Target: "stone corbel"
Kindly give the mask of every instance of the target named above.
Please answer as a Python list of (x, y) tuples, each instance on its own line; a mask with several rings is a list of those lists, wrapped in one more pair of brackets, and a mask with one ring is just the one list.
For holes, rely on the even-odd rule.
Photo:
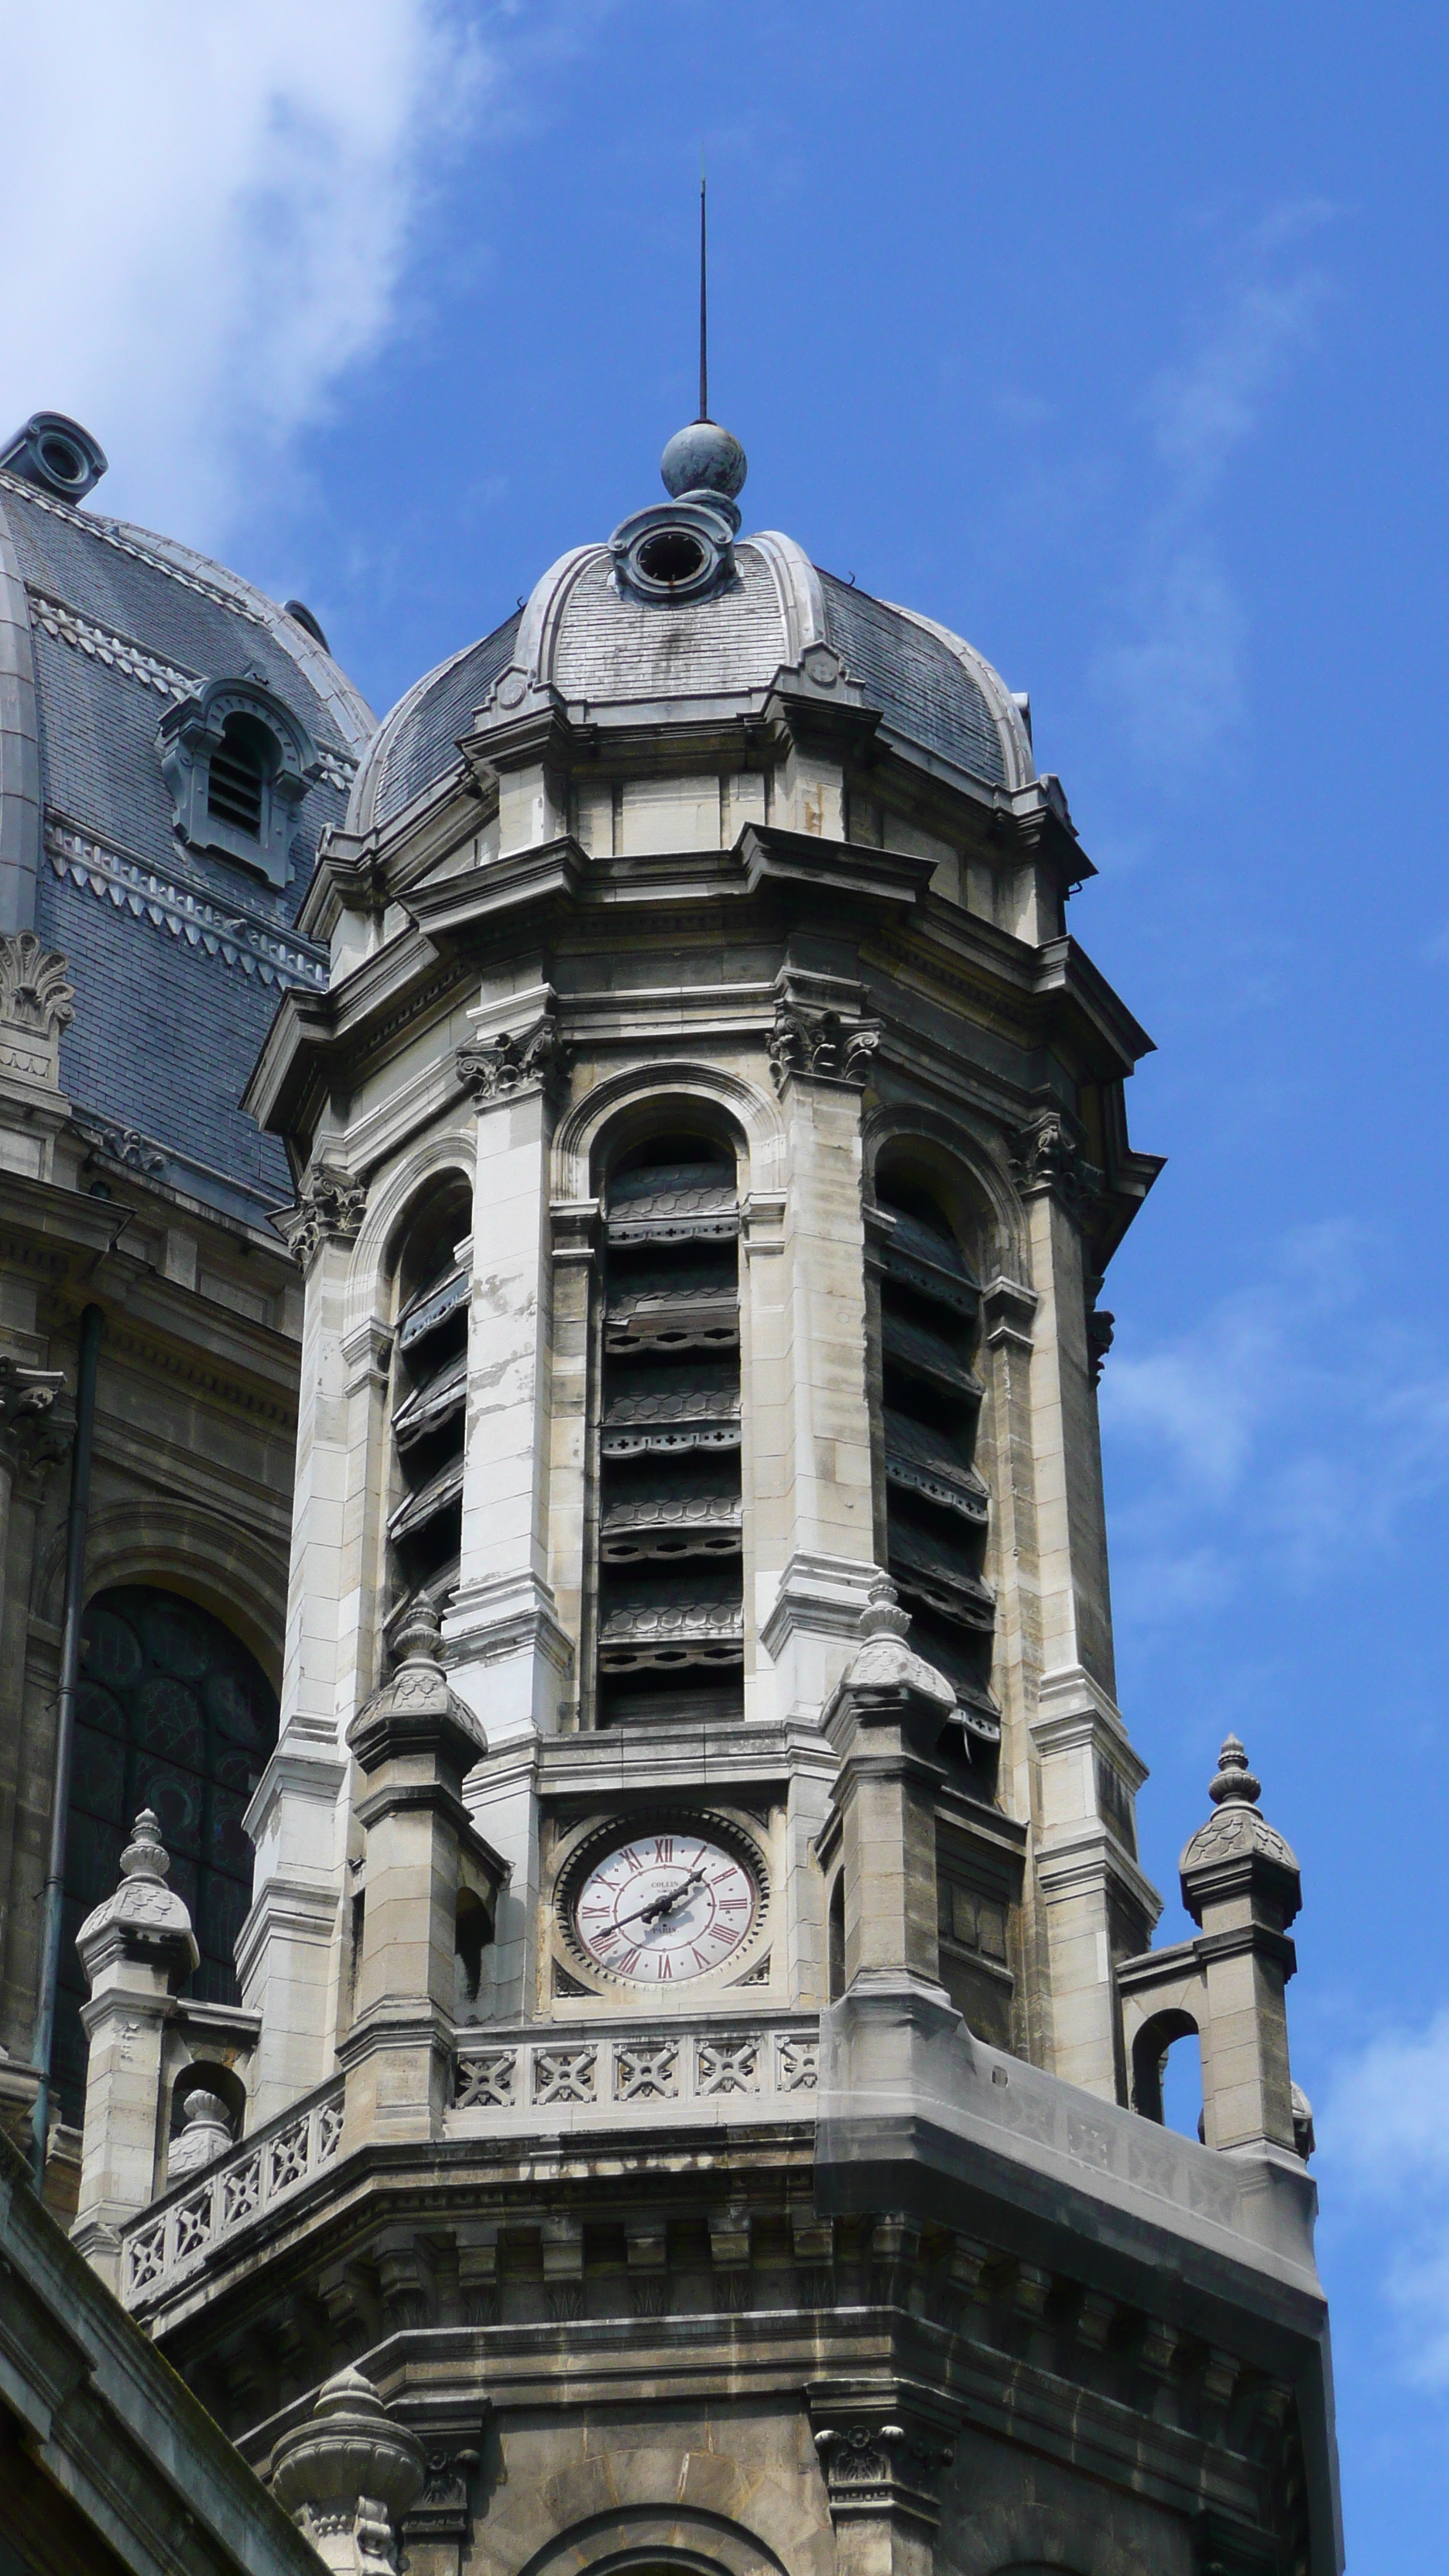
[(1101, 1198), (1105, 1185), (1103, 1174), (1086, 1159), (1074, 1122), (1058, 1108), (1049, 1106), (1038, 1110), (1018, 1129), (1012, 1141), (1011, 1164), (1013, 1177), (1023, 1200), (1049, 1193), (1078, 1226), (1084, 1223)]
[(572, 1056), (560, 1037), (558, 1018), (550, 1009), (520, 1029), (470, 1038), (458, 1049), (455, 1062), (458, 1080), (481, 1111), (531, 1090), (540, 1090), (555, 1108), (566, 1095)]
[(276, 1221), (296, 1261), (307, 1272), (325, 1243), (334, 1240), (353, 1242), (360, 1231), (366, 1209), (367, 1185), (321, 1157), (311, 1165), (302, 1182), (294, 1208)]

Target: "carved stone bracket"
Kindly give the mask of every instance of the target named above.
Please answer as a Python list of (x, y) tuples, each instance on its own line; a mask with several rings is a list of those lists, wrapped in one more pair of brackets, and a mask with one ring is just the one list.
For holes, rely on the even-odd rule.
[(148, 1178), (158, 1177), (165, 1172), (171, 1159), (163, 1149), (139, 1131), (114, 1122), (75, 1115), (72, 1122), (92, 1149), (86, 1168), (93, 1168), (95, 1159), (99, 1156)]
[(469, 1039), (457, 1050), (456, 1069), (460, 1081), (480, 1109), (536, 1088), (556, 1107), (565, 1095), (572, 1056), (560, 1037), (558, 1019), (550, 1011), (519, 1032), (502, 1031), (490, 1037)]
[(889, 2514), (902, 2514), (933, 2529), (939, 2520), (939, 2481), (954, 2457), (954, 2447), (925, 2426), (878, 2413), (859, 2415), (853, 2411), (847, 2420), (826, 2425), (814, 2434), (815, 2446), (825, 2475), (832, 2522)]
[(768, 1046), (772, 1076), (778, 1092), (790, 1078), (800, 1076), (863, 1087), (882, 1038), (879, 1022), (844, 1015), (831, 1008), (811, 1009), (796, 1003), (780, 1002)]
[(74, 1431), (74, 1415), (63, 1373), (30, 1368), (7, 1354), (0, 1354), (0, 1462), (14, 1474), (34, 1474), (67, 1450)]
[(321, 1158), (310, 1167), (302, 1183), (294, 1209), (277, 1221), (292, 1252), (304, 1270), (309, 1269), (325, 1242), (332, 1240), (354, 1241), (360, 1230), (366, 1209), (366, 1183), (354, 1179), (338, 1167)]
[(1079, 1226), (1095, 1206), (1104, 1189), (1104, 1175), (1086, 1159), (1072, 1122), (1055, 1108), (1044, 1108), (1033, 1115), (1017, 1132), (1012, 1142), (1012, 1173), (1023, 1199), (1050, 1193)]

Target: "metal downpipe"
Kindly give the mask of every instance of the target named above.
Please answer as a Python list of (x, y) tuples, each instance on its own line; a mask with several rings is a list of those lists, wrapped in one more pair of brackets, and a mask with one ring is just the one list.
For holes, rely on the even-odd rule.
[(32, 2049), (32, 2069), (39, 2079), (32, 2115), (32, 2180), (37, 2196), (42, 2195), (49, 2123), (50, 2069), (60, 1963), (68, 1819), (84, 1601), (85, 1556), (91, 1473), (98, 1354), (104, 1320), (102, 1308), (92, 1303), (83, 1310), (80, 1327), (75, 1429), (67, 1522), (64, 1603), (48, 1865), (44, 1886), (38, 1995)]

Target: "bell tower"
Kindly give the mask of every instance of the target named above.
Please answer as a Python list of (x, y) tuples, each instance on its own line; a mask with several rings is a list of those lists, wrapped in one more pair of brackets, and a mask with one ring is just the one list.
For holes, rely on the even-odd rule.
[[(231, 2139), (169, 2147), (165, 1979), (148, 1969), (149, 2095), (110, 2087), (86, 2125), (96, 2258), (340, 2570), (397, 2548), (450, 2576), (691, 2567), (991, 2576), (1026, 2567), (1336, 2575), (1339, 2558), (1323, 2308), (1282, 2011), (1298, 1870), (1225, 1751), (1216, 1819), (1183, 1858), (1201, 1939), (1158, 1955), (1133, 1816), (1145, 1772), (1116, 1703), (1095, 1386), (1110, 1333), (1103, 1279), (1160, 1166), (1128, 1141), (1124, 1086), (1150, 1041), (1065, 928), (1068, 899), (1092, 874), (1058, 780), (1036, 771), (1028, 707), (959, 636), (822, 572), (783, 534), (740, 535), (744, 451), (708, 419), (669, 443), (664, 497), (551, 567), (516, 618), (418, 683), (378, 731), (308, 893), (301, 927), (331, 947), (328, 989), (285, 998), (248, 1093), (302, 1175), (290, 1238), (306, 1279), (301, 1424), (280, 1738), (247, 1815), (257, 1854)], [(1203, 2041), (1205, 2145), (1161, 2126), (1160, 2059), (1181, 2030)], [(342, 2426), (366, 2422), (393, 2483), (340, 2494)], [(122, 2100), (155, 2145), (133, 2208), (107, 2105)], [(139, 1956), (132, 1898), (109, 1935), (105, 2028)]]

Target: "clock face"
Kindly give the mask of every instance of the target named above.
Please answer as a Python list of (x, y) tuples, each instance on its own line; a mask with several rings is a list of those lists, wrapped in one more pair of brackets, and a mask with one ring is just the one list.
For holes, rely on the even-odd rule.
[(740, 1856), (691, 1827), (683, 1831), (641, 1832), (604, 1850), (581, 1883), (573, 1905), (575, 1935), (591, 1964), (619, 1978), (643, 1985), (679, 1983), (722, 1968), (741, 1949), (755, 1926), (760, 1902), (759, 1884)]

